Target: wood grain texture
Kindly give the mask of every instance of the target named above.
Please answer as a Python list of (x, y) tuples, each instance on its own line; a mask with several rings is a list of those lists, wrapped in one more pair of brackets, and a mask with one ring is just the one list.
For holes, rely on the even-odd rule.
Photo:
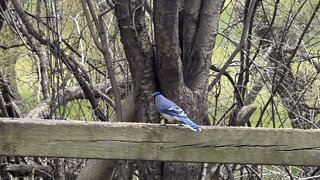
[(0, 119), (0, 155), (21, 156), (71, 157), (76, 158), (113, 159), (148, 160), (170, 161), (193, 162), (239, 163), (258, 164), (297, 165), (320, 166), (320, 130), (275, 129), (252, 128), (238, 127), (208, 127), (203, 126), (203, 131), (199, 133), (191, 131), (187, 128), (175, 125), (161, 126), (156, 124), (89, 122), (73, 121), (36, 120), (21, 119)]

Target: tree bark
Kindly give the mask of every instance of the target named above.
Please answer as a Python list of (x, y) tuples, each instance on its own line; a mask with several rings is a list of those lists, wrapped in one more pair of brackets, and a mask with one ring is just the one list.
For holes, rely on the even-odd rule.
[[(127, 59), (129, 63), (133, 86), (133, 93), (135, 104), (135, 108), (137, 116), (143, 122), (159, 122), (159, 117), (154, 104), (151, 94), (156, 91), (155, 69), (153, 67), (155, 59), (153, 46), (152, 46), (145, 20), (145, 12), (143, 9), (143, 5), (144, 1), (139, 1), (131, 2), (124, 0), (120, 0), (115, 3), (115, 14), (117, 18), (120, 31), (121, 41), (123, 45)], [(146, 162), (137, 162), (139, 173), (139, 179), (161, 179), (161, 163), (148, 161)]]
[[(163, 94), (183, 108), (191, 119), (200, 124), (209, 125), (207, 108), (208, 83), (209, 71), (214, 43), (217, 32), (218, 22), (220, 13), (220, 9), (222, 1), (212, 1), (208, 0), (179, 3), (178, 1), (162, 0), (154, 0), (154, 16), (155, 38), (158, 76), (160, 81), (160, 89)], [(165, 163), (163, 169), (163, 179), (199, 179), (203, 165), (198, 163), (176, 163)]]

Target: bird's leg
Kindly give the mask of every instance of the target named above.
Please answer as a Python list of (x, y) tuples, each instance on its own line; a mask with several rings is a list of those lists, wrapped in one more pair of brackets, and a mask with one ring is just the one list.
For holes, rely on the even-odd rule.
[(161, 118), (160, 121), (160, 125), (166, 126), (167, 123), (168, 125), (168, 120), (164, 118)]

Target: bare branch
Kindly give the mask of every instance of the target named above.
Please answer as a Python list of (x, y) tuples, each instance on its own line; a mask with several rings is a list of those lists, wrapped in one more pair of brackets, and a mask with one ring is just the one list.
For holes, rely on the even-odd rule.
[(30, 176), (39, 176), (43, 178), (52, 178), (53, 173), (53, 169), (49, 166), (37, 165), (19, 164), (6, 164), (4, 170), (8, 171), (9, 172), (14, 176), (12, 177)]
[(8, 50), (12, 48), (15, 48), (24, 46), (26, 44), (19, 44), (5, 45), (0, 44), (0, 48), (2, 48), (4, 50)]
[(253, 0), (252, 2), (251, 0), (250, 8), (248, 14), (246, 18), (246, 23), (244, 26), (242, 33), (240, 42), (236, 48), (230, 56), (224, 65), (221, 69), (221, 71), (220, 71), (212, 82), (213, 86), (218, 82), (223, 74), (229, 66), (230, 64), (236, 56), (241, 50), (244, 47), (247, 36), (249, 25), (253, 15), (253, 11), (256, 4), (257, 2), (258, 4), (258, 0)]

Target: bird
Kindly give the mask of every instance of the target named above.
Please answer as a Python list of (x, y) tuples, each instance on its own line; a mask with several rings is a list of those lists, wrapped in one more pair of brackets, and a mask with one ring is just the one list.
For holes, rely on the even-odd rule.
[(184, 124), (192, 130), (198, 132), (199, 132), (202, 130), (198, 125), (188, 118), (185, 112), (177, 105), (173, 102), (166, 98), (159, 92), (154, 92), (152, 95), (155, 101), (155, 102), (157, 109), (161, 115), (169, 121), (177, 120), (184, 123)]

